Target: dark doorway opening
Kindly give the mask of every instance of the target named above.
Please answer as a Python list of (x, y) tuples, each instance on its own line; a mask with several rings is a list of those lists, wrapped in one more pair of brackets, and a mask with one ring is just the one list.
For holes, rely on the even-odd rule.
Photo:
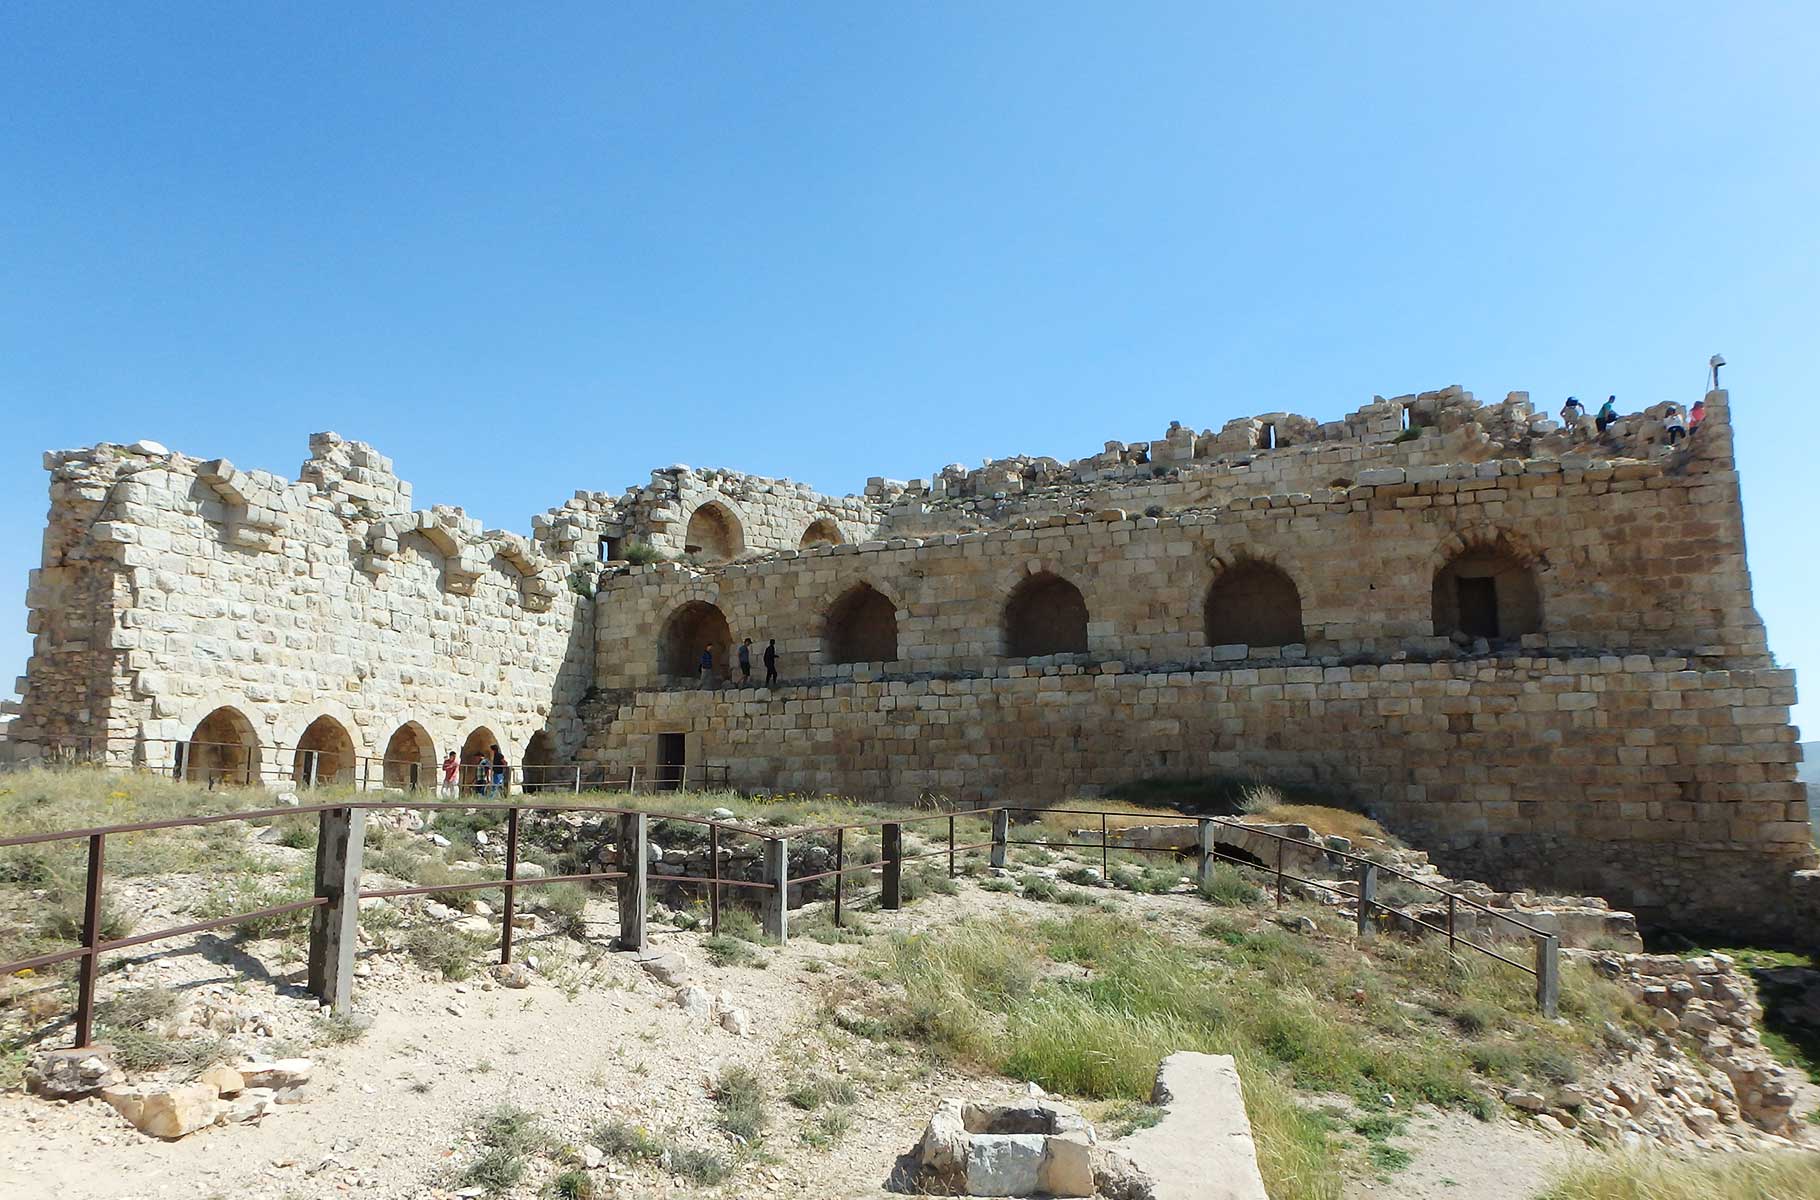
[(660, 790), (676, 790), (683, 782), (686, 763), (686, 735), (681, 733), (659, 733), (658, 740), (657, 782)]
[(1456, 577), (1457, 598), (1461, 631), (1472, 637), (1493, 640), (1500, 638), (1496, 581), (1491, 576), (1481, 577)]

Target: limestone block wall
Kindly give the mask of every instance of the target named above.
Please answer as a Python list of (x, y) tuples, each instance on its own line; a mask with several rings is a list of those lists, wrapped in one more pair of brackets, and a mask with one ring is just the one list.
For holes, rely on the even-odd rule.
[(278, 747), (295, 747), (314, 719), (327, 716), (346, 731), (355, 756), (382, 756), (394, 732), (413, 725), (442, 752), (481, 730), (520, 762), (535, 734), (545, 733), (544, 753), (567, 757), (583, 736), (574, 709), (589, 684), (592, 607), (568, 584), (572, 563), (515, 534), (483, 530), (458, 509), (409, 510), (410, 490), (371, 447), (324, 433), (311, 439), (312, 456), (297, 481), (177, 454), (149, 442), (48, 455), (52, 500), (42, 567), (33, 574), (28, 600), (34, 644), (12, 737), (40, 754), (91, 741), (118, 759), (164, 764), (212, 710), (229, 705), (248, 719), (270, 765)]
[[(1368, 472), (1349, 489), (1231, 499), (1225, 506), (1150, 519), (1111, 512), (1041, 518), (1005, 529), (848, 545), (706, 570), (661, 563), (604, 577), (597, 602), (595, 685), (607, 690), (665, 687), (664, 650), (683, 607), (710, 604), (724, 616), (732, 641), (776, 639), (789, 679), (829, 679), (990, 670), (1007, 655), (1007, 608), (1015, 591), (1034, 577), (1056, 575), (1079, 590), (1088, 613), (1080, 661), (1195, 666), (1261, 656), (1210, 631), (1205, 607), (1210, 591), (1230, 570), (1265, 563), (1288, 578), (1299, 597), (1301, 638), (1261, 650), (1265, 658), (1449, 653), (1456, 647), (1433, 623), (1436, 574), (1460, 555), (1500, 555), (1533, 581), (1541, 617), (1522, 645), (1562, 653), (1605, 652), (1689, 655), (1716, 666), (1766, 666), (1765, 636), (1751, 601), (1736, 483), (1728, 448), (1718, 438), (1671, 461), (1519, 460)], [(861, 586), (882, 594), (895, 610), (896, 659), (888, 663), (841, 663), (829, 648), (829, 622), (838, 605)]]
[(1771, 669), (1701, 669), (1685, 659), (1642, 655), (1558, 659), (1513, 655), (1452, 662), (1137, 670), (1118, 664), (1003, 665), (975, 676), (705, 690), (626, 693), (588, 750), (600, 758), (652, 767), (658, 734), (683, 733), (693, 762), (728, 763), (737, 786), (960, 801), (1049, 802), (1139, 778), (1220, 774), (1315, 785), (1366, 803), (1386, 823), (1432, 852), (1445, 869), (1510, 887), (1533, 886), (1604, 895), (1653, 919), (1791, 934), (1784, 924), (1790, 872), (1812, 863), (1805, 800), (1793, 777), (1799, 753), (1788, 719), (1793, 673)]

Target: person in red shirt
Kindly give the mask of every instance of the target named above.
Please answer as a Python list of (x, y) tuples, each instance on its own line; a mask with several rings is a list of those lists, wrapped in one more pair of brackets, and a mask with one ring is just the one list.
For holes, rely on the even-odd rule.
[(441, 764), (441, 784), (438, 790), (441, 797), (458, 797), (457, 778), (460, 766), (458, 755), (454, 750), (450, 750)]
[(1690, 437), (1699, 430), (1706, 414), (1705, 403), (1703, 399), (1695, 402), (1690, 411), (1687, 424)]

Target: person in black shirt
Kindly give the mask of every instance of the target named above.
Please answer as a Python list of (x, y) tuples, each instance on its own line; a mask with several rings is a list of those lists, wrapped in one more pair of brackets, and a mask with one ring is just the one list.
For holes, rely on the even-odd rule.
[(763, 653), (762, 657), (766, 672), (765, 685), (768, 688), (775, 686), (778, 678), (777, 671), (777, 655), (775, 639), (770, 639)]

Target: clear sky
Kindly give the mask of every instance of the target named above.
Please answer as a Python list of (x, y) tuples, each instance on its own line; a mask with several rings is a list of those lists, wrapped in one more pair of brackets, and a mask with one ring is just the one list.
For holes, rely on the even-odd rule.
[(15, 675), (29, 653), (23, 598), (47, 507), (42, 449), (149, 437), (186, 452), (294, 474), (316, 429), (375, 442), (415, 484), (418, 503), (460, 503), (489, 526), (516, 529), (578, 488), (618, 490), (675, 461), (789, 476), (835, 492), (1019, 451), (1072, 458), (1120, 441), (1282, 408), (1330, 419), (1371, 399), (1459, 383), (1490, 400), (1521, 388), (1554, 412), (1566, 394), (1643, 404), (1697, 398), (1709, 354), (1728, 356), (1758, 601), (1776, 653), (1820, 689), (1811, 493), (1820, 320), (1820, 9), (1811, 4), (1269, 5), (961, 4), (77, 5), (10, 2), (0, 12), (0, 450), (0, 670)]

